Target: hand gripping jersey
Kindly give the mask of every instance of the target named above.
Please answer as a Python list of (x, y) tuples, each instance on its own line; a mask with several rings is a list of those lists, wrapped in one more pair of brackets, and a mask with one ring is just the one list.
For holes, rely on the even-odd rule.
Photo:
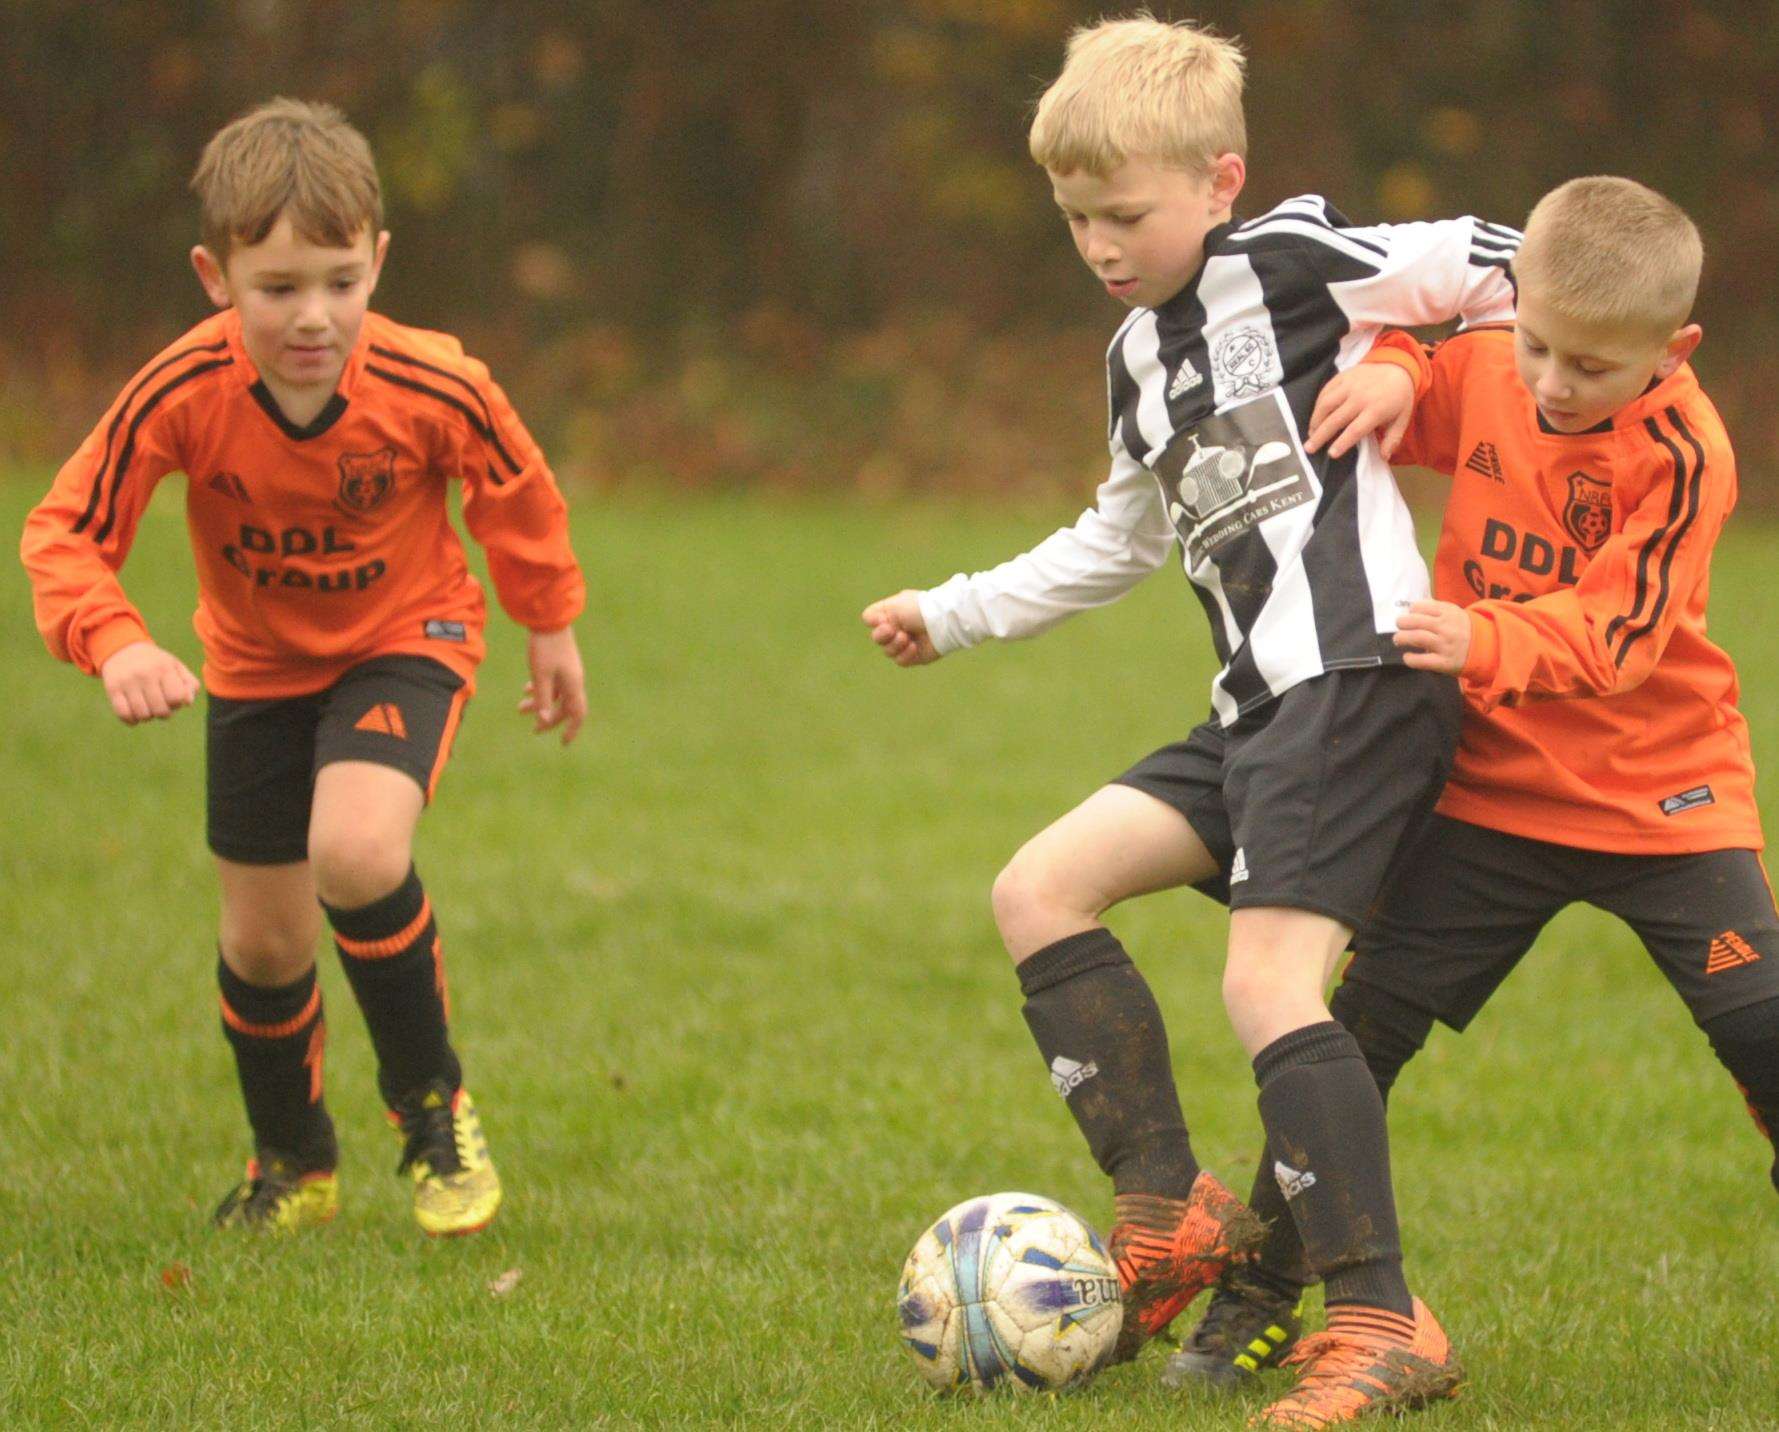
[(1451, 817), (1512, 834), (1583, 848), (1626, 853), (1682, 853), (1762, 846), (1747, 725), (1737, 707), (1738, 681), (1730, 658), (1707, 639), (1705, 622), (1711, 550), (1737, 495), (1734, 457), (1718, 414), (1686, 365), (1594, 429), (1570, 436), (1548, 429), (1515, 369), (1512, 328), (1498, 326), (1453, 336), (1429, 354), (1405, 335), (1387, 334), (1371, 358), (1410, 367), (1422, 392), (1396, 462), (1433, 468), (1454, 478), (1437, 550), (1434, 594), (1469, 609), (1472, 645), (1460, 679), (1469, 703), (1454, 772), (1438, 809)]
[(1304, 453), (1303, 442), (1317, 395), (1330, 376), (1363, 359), (1382, 325), (1499, 318), (1512, 313), (1512, 289), (1504, 271), (1518, 233), (1471, 219), (1400, 225), (1353, 227), (1322, 198), (1304, 195), (1248, 222), (1222, 225), (1207, 234), (1203, 268), (1182, 292), (1158, 309), (1132, 312), (1108, 353), (1111, 473), (1078, 523), (992, 571), (956, 578), (922, 595), (922, 613), (939, 651), (1037, 633), (1075, 611), (1113, 600), (1162, 563), (1177, 540), (1185, 569), (1208, 618), (1222, 669), (1212, 683), (1212, 709), (1225, 727), (1306, 679), (1334, 669), (1400, 662), (1391, 640), (1397, 612), (1428, 591), (1410, 514), (1373, 442), (1333, 461)]
[(197, 326), (144, 367), (65, 466), (26, 524), (20, 551), (33, 583), (37, 624), (52, 653), (93, 674), (119, 647), (147, 638), (146, 626), (117, 581), (154, 486), (172, 470), (185, 472), (187, 521), (200, 584), (194, 626), (205, 650), (204, 683), (213, 694), (240, 700), (292, 696), (321, 690), (367, 658), (405, 652), (433, 657), (470, 682), (483, 653), (484, 598), (447, 516), (446, 486), (461, 481), (466, 524), (486, 550), (495, 589), (510, 617), (533, 630), (561, 629), (581, 611), (585, 587), (568, 542), (565, 504), (541, 453), (482, 364), (466, 356), (457, 340), (368, 314), (331, 401), (307, 428), (295, 428), (278, 408), (243, 347), (237, 314), (228, 309)]

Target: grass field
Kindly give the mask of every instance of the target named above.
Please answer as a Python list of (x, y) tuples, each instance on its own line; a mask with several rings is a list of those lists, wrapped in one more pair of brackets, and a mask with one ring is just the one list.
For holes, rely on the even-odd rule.
[[(925, 1223), (963, 1195), (1015, 1187), (1049, 1194), (1104, 1222), (1110, 1200), (1032, 1049), (986, 905), (991, 877), (1020, 841), (1107, 776), (1201, 718), (1213, 662), (1177, 571), (1043, 639), (904, 673), (874, 655), (854, 614), (868, 598), (1009, 554), (1069, 514), (701, 500), (581, 502), (575, 523), (592, 593), (583, 631), (595, 717), (571, 751), (531, 739), (516, 713), (523, 643), (505, 619), (417, 857), (440, 913), (464, 1059), (509, 1195), (498, 1224), (478, 1240), (429, 1244), (413, 1226), (373, 1088), (368, 1042), (332, 957), (321, 966), (331, 1017), (328, 1084), (342, 1143), (343, 1216), (325, 1232), (288, 1241), (216, 1235), (206, 1219), (245, 1155), (245, 1125), (215, 1011), (212, 876), (201, 833), (201, 715), (129, 731), (109, 716), (97, 685), (48, 660), (32, 630), (15, 537), (46, 474), (0, 483), (1, 790), (0, 955), (0, 1426), (321, 1426), (1238, 1427), (1259, 1402), (1166, 1393), (1154, 1356), (1064, 1398), (944, 1402), (926, 1395), (897, 1343), (892, 1294), (902, 1258)], [(1391, 1120), (1411, 1279), (1441, 1313), (1473, 1374), (1468, 1396), (1416, 1423), (1429, 1429), (1779, 1427), (1779, 1209), (1764, 1173), (1771, 1155), (1681, 1007), (1625, 930), (1591, 911), (1569, 912), (1463, 1040), (1441, 1032), (1399, 1085)], [(1241, 1189), (1251, 1177), (1258, 1129), (1251, 1078), (1219, 1005), (1220, 910), (1181, 894), (1147, 900), (1113, 917), (1169, 1011), (1176, 1069), (1200, 1157)], [(1769, 816), (1779, 815), (1779, 587), (1769, 575), (1777, 531), (1749, 519), (1724, 544), (1714, 587), (1715, 633), (1740, 661)], [(144, 524), (126, 579), (160, 638), (196, 665), (178, 483), (169, 483)]]

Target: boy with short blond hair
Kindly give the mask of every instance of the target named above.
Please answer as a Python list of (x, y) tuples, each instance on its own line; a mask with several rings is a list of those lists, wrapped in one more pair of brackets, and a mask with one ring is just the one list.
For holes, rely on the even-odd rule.
[(116, 715), (127, 723), (168, 716), (197, 698), (198, 678), (154, 640), (116, 579), (156, 483), (181, 470), (200, 594), (194, 623), (205, 653), (208, 832), (222, 891), (217, 973), (224, 1032), (233, 1050), (256, 1148), (245, 1177), (216, 1210), (219, 1224), (292, 1230), (331, 1219), (338, 1208), (335, 1134), (322, 1097), (323, 1016), (313, 950), (323, 910), (377, 1052), (379, 1088), (402, 1138), (417, 1220), (428, 1235), (472, 1233), (492, 1220), (502, 1195), (448, 1030), (443, 954), (430, 900), (411, 864), (413, 830), (439, 779), (483, 653), (484, 599), (446, 514), (447, 485), (462, 483), (466, 524), (486, 549), (494, 585), (508, 613), (530, 629), (531, 683), (522, 708), (571, 739), (586, 709), (573, 623), (585, 588), (568, 542), (565, 505), (542, 455), (485, 369), (448, 336), (404, 327), (367, 310), (388, 246), (376, 169), (367, 143), (332, 107), (279, 98), (239, 118), (211, 139), (194, 177), (203, 223), (191, 262), (219, 312), (161, 352), (126, 387), (27, 520), (20, 551), (33, 585), (37, 624), (53, 654), (100, 678)]
[[(1429, 351), (1396, 333), (1324, 390), (1309, 442), (1336, 455), (1376, 429), (1399, 461), (1435, 468), (1455, 478), (1437, 549), (1435, 597), (1403, 614), (1396, 639), (1411, 667), (1456, 676), (1469, 700), (1459, 750), (1437, 813), (1398, 871), (1332, 1002), (1385, 1094), (1438, 1020), (1461, 1032), (1560, 909), (1579, 900), (1618, 915), (1639, 935), (1740, 1087), (1762, 1132), (1779, 1129), (1779, 912), (1763, 868), (1752, 759), (1732, 660), (1705, 635), (1711, 549), (1736, 499), (1735, 459), (1721, 421), (1686, 362), (1702, 334), (1688, 319), (1702, 261), (1697, 231), (1677, 205), (1630, 179), (1591, 176), (1559, 186), (1533, 209), (1514, 268), (1519, 285), (1518, 321), (1458, 335)], [(1221, 1289), (1168, 1377), (1228, 1381), (1256, 1365), (1241, 1336), (1310, 1279), (1288, 1220), (1278, 1220), (1255, 1269)], [(1269, 1189), (1256, 1187), (1255, 1207), (1281, 1213)]]
[(1031, 140), (1084, 262), (1131, 312), (1107, 353), (1112, 471), (1082, 518), (1001, 567), (878, 600), (862, 614), (876, 642), (900, 665), (916, 665), (989, 638), (1019, 639), (1119, 596), (1180, 548), (1223, 667), (1212, 682), (1210, 718), (1185, 741), (1153, 753), (1026, 844), (995, 882), (993, 910), (1025, 993), (1024, 1014), (1058, 1088), (1115, 1191), (1113, 1245), (1127, 1304), (1119, 1356), (1129, 1356), (1259, 1243), (1263, 1225), (1194, 1159), (1174, 1085), (1166, 1033), (1150, 989), (1101, 916), (1128, 896), (1190, 884), (1231, 905), (1224, 1002), (1254, 1065), (1272, 1174), (1329, 1289), (1334, 1352), (1303, 1368), (1298, 1403), (1331, 1406), (1357, 1386), (1368, 1408), (1403, 1407), (1454, 1391), (1462, 1375), (1442, 1330), (1403, 1281), (1381, 1101), (1352, 1036), (1329, 1016), (1322, 989), (1377, 893), (1404, 833), (1425, 817), (1445, 779), (1459, 716), (1456, 683), (1407, 669), (1392, 639), (1398, 614), (1428, 591), (1410, 516), (1374, 443), (1333, 460), (1308, 454), (1302, 441), (1323, 383), (1363, 358), (1382, 324), (1502, 317), (1512, 309), (1504, 267), (1518, 234), (1473, 220), (1355, 227), (1318, 196), (1299, 196), (1246, 223), (1232, 216), (1246, 173), (1240, 112), (1241, 53), (1230, 40), (1144, 16), (1092, 26), (1072, 37), (1066, 69), (1039, 104)]

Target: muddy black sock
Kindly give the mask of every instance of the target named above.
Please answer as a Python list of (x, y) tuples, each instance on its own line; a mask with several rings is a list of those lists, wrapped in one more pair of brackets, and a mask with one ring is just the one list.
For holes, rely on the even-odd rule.
[[(1353, 1034), (1385, 1104), (1400, 1070), (1423, 1046), (1433, 1023), (1431, 1016), (1375, 986), (1350, 980), (1336, 988), (1330, 1006), (1335, 1019)], [(1268, 1238), (1249, 1273), (1259, 1281), (1282, 1294), (1293, 1294), (1314, 1279), (1304, 1256), (1302, 1240), (1274, 1172), (1274, 1163), (1288, 1160), (1268, 1147), (1264, 1148), (1249, 1202), (1252, 1209), (1269, 1224)]]
[(1099, 1166), (1113, 1179), (1115, 1192), (1186, 1198), (1198, 1173), (1174, 1082), (1165, 1027), (1151, 990), (1118, 941), (1107, 929), (1096, 928), (1047, 945), (1018, 965), (1026, 1019), (1058, 1093), (1064, 1097)]
[(1403, 1276), (1382, 1098), (1353, 1036), (1338, 1023), (1327, 1021), (1301, 1028), (1270, 1043), (1253, 1060), (1272, 1171), (1301, 1236), (1308, 1270), (1324, 1279), (1328, 1304), (1359, 1303), (1407, 1316), (1413, 1308)]

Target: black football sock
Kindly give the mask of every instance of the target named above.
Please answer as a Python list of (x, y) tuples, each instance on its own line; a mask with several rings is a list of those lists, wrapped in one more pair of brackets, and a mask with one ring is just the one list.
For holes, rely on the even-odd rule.
[[(1701, 1025), (1718, 1057), (1740, 1087), (1753, 1121), (1770, 1142), (1779, 1143), (1779, 999), (1769, 999), (1719, 1016)], [(1769, 1174), (1775, 1188), (1779, 1192), (1779, 1148)]]
[(1113, 1179), (1115, 1193), (1186, 1198), (1198, 1174), (1174, 1082), (1165, 1027), (1151, 990), (1114, 935), (1101, 927), (1062, 939), (1036, 952), (1018, 966), (1026, 1019), (1057, 1092), (1065, 1099), (1099, 1166)]
[(1354, 1037), (1339, 1024), (1329, 1020), (1301, 1028), (1270, 1043), (1253, 1060), (1272, 1170), (1300, 1233), (1309, 1270), (1324, 1280), (1329, 1306), (1352, 1302), (1409, 1317), (1413, 1308), (1402, 1271), (1400, 1242), (1391, 1183), (1383, 1101)]
[[(1373, 985), (1347, 980), (1337, 987), (1329, 1005), (1334, 1018), (1354, 1035), (1386, 1108), (1389, 1094), (1402, 1067), (1422, 1048), (1434, 1022), (1431, 1016)], [(1279, 1293), (1293, 1296), (1314, 1279), (1305, 1258), (1302, 1239), (1274, 1171), (1275, 1162), (1290, 1162), (1268, 1145), (1264, 1146), (1249, 1202), (1254, 1212), (1268, 1222), (1268, 1236), (1249, 1273), (1257, 1281)]]
[(366, 906), (346, 911), (324, 904), (347, 977), (364, 1015), (378, 1060), (378, 1085), (385, 1104), (392, 1108), (405, 1096), (438, 1081), (456, 1089), (463, 1075), (447, 1033), (448, 1007), (440, 944), (429, 900), (413, 868), (397, 890)]
[(338, 1159), (334, 1130), (323, 1100), (322, 1067), (325, 1028), (320, 991), (313, 966), (300, 979), (279, 988), (248, 984), (219, 958), (217, 970), (223, 1031), (233, 1051), (256, 1150), (275, 1151), (294, 1160), (303, 1171), (334, 1168)]

